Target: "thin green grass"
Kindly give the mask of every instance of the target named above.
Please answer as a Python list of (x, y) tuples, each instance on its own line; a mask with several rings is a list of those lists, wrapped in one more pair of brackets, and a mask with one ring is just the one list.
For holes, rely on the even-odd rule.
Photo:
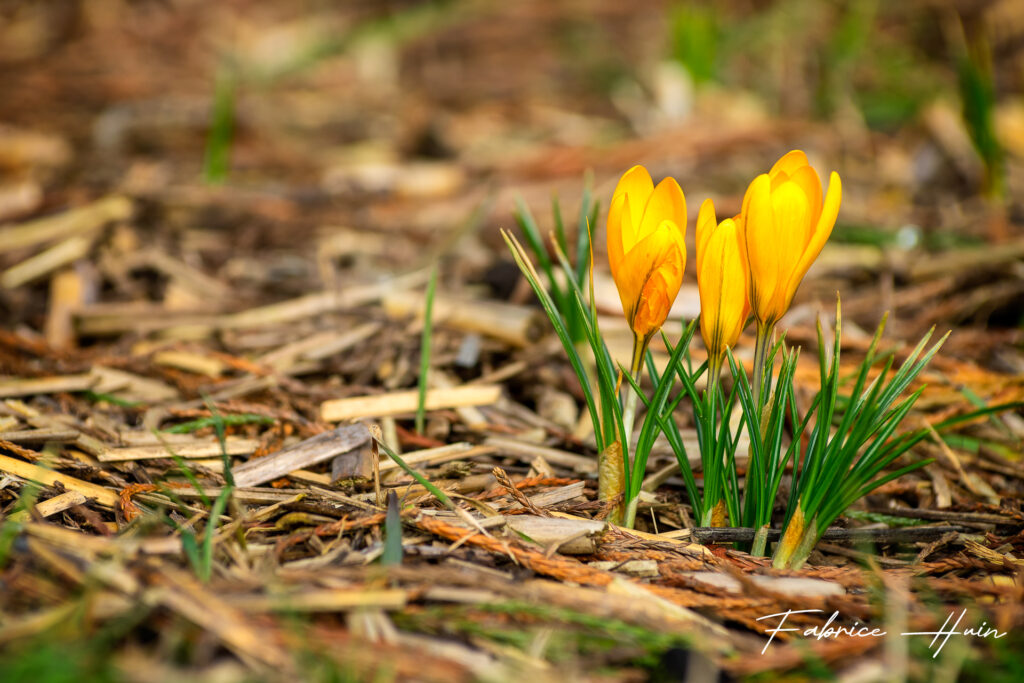
[(410, 466), (381, 440), (375, 440), (377, 444), (395, 463), (428, 491), (443, 504), (450, 509), (456, 509), (454, 502), (442, 491), (421, 474)]
[(438, 272), (436, 266), (431, 273), (426, 292), (423, 328), (421, 335), (421, 349), (418, 385), (417, 408), (415, 418), (415, 430), (417, 434), (423, 434), (425, 424), (426, 400), (431, 354), (432, 319)]

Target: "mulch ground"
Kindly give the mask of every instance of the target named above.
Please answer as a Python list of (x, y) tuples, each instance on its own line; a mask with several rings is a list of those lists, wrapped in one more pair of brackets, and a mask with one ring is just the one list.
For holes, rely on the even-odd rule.
[[(706, 93), (686, 123), (651, 122), (628, 135), (630, 93), (602, 94), (598, 57), (565, 64), (556, 41), (573, 15), (542, 2), (405, 6), (380, 17), (372, 2), (304, 15), (243, 1), (220, 7), (67, 2), (17, 14), (0, 42), (5, 94), (0, 108), (0, 559), (0, 665), (39, 680), (286, 680), (700, 680), (774, 672), (812, 680), (836, 671), (860, 681), (893, 674), (926, 681), (940, 671), (981, 679), (976, 661), (1012, 681), (1024, 634), (1024, 459), (1024, 351), (1020, 158), (1008, 156), (1009, 200), (981, 198), (979, 161), (964, 153), (964, 133), (940, 106), (923, 115), (914, 135), (894, 136), (750, 108), (747, 95)], [(740, 550), (727, 530), (694, 529), (682, 482), (666, 443), (654, 448), (635, 531), (604, 524), (609, 507), (596, 500), (596, 452), (576, 380), (500, 239), (520, 196), (545, 228), (555, 192), (572, 224), (585, 181), (606, 204), (617, 176), (635, 162), (679, 179), (693, 211), (711, 195), (722, 216), (738, 210), (746, 181), (795, 146), (842, 163), (844, 199), (839, 225), (787, 318), (787, 341), (803, 346), (797, 401), (807, 406), (817, 386), (815, 319), (834, 315), (836, 291), (842, 298), (844, 367), (855, 368), (885, 310), (891, 313), (883, 346), (899, 359), (932, 327), (953, 333), (920, 380), (928, 386), (906, 424), (911, 430), (988, 406), (1018, 405), (936, 434), (905, 457), (932, 463), (881, 487), (842, 518), (799, 572), (781, 572)], [(620, 41), (623, 60), (643, 64), (654, 15), (602, 1), (575, 39)], [(234, 104), (230, 175), (222, 185), (201, 182), (216, 107), (210, 103), (217, 71)], [(414, 429), (425, 285), (438, 266), (425, 429)], [(628, 334), (599, 248), (595, 295), (613, 353), (628, 354)], [(780, 631), (766, 650), (766, 633), (788, 609), (787, 628), (869, 625), (890, 637), (823, 637)], [(450, 498), (452, 510), (371, 443), (372, 431)], [(692, 257), (669, 332), (697, 312)], [(964, 609), (957, 629), (980, 628), (976, 637), (953, 636), (941, 652), (929, 636), (894, 636), (949, 628)], [(225, 77), (224, 54), (237, 60), (235, 80)], [(745, 335), (738, 354), (749, 361), (754, 341)], [(696, 434), (681, 412), (684, 440)]]

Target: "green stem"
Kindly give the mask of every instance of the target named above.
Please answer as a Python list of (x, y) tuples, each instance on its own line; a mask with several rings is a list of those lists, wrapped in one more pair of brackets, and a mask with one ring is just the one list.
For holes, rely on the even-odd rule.
[[(723, 358), (720, 354), (713, 354), (709, 358), (707, 389), (705, 395), (705, 423), (703, 428), (704, 436), (701, 446), (702, 465), (704, 476), (704, 526), (716, 526), (713, 520), (716, 516), (716, 510), (721, 502), (722, 488), (722, 464), (719, 460), (719, 451), (717, 444), (718, 428), (717, 430), (718, 416), (717, 397)], [(717, 516), (722, 517), (719, 510)]]
[(774, 323), (769, 323), (763, 324), (758, 321), (754, 355), (754, 371), (753, 375), (754, 389), (754, 394), (758, 409), (759, 415), (763, 407), (764, 401), (762, 395), (762, 390), (765, 366), (771, 338), (774, 330)]
[(811, 521), (792, 558), (790, 564), (791, 569), (798, 570), (802, 568), (818, 541), (818, 530), (817, 517), (814, 517)]
[[(629, 386), (624, 389), (627, 391), (623, 416), (623, 422), (627, 443), (623, 445), (629, 455), (630, 471), (633, 471), (633, 466), (637, 454), (630, 450), (639, 394)], [(634, 335), (633, 357), (631, 364), (630, 373), (634, 380), (639, 385), (641, 371), (643, 360), (649, 341), (649, 337), (642, 340)], [(626, 491), (625, 510), (623, 524), (626, 528), (634, 528), (639, 496), (629, 498), (630, 491)]]
[(750, 555), (757, 557), (761, 557), (765, 555), (769, 525), (765, 524), (757, 530), (751, 547)]

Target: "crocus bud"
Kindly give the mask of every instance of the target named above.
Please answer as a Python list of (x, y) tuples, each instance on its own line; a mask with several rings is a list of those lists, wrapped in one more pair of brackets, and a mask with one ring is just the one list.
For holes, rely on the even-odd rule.
[(837, 173), (831, 172), (827, 196), (823, 204), (820, 178), (801, 150), (793, 150), (779, 159), (767, 174), (759, 175), (750, 185), (744, 197), (741, 218), (749, 267), (748, 294), (750, 305), (760, 326), (769, 327), (775, 324), (788, 309), (800, 283), (830, 235), (835, 223), (841, 200), (841, 182)]
[(613, 278), (617, 286), (626, 319), (638, 339), (646, 341), (662, 326), (679, 291), (684, 270), (686, 257), (684, 237), (687, 216), (685, 197), (675, 179), (665, 178), (656, 188), (647, 170), (641, 166), (634, 166), (622, 176), (615, 190), (610, 207), (607, 227), (609, 260)]
[(718, 367), (726, 349), (735, 345), (744, 326), (750, 310), (747, 299), (748, 266), (743, 244), (742, 228), (737, 219), (728, 218), (717, 224), (713, 202), (709, 199), (702, 205), (697, 222), (696, 232), (697, 246), (697, 279), (701, 305), (700, 323), (702, 336), (713, 366)]

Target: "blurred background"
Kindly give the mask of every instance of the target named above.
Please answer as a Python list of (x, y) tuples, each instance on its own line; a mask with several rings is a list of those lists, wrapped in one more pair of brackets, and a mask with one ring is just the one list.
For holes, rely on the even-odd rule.
[[(789, 148), (804, 148), (824, 179), (833, 168), (844, 177), (844, 202), (831, 243), (797, 299), (830, 308), (839, 289), (852, 319), (872, 328), (885, 308), (908, 335), (936, 323), (981, 327), (1018, 341), (1024, 308), (1021, 189), (1024, 184), (1024, 4), (1011, 0), (914, 0), (905, 2), (784, 0), (674, 1), (485, 0), (297, 2), (167, 0), (0, 1), (0, 223), (14, 223), (92, 204), (109, 195), (130, 197), (132, 211), (89, 235), (88, 245), (59, 252), (55, 268), (10, 274), (10, 268), (61, 242), (46, 235), (0, 245), (0, 310), (8, 320), (41, 332), (52, 272), (71, 265), (83, 285), (78, 308), (99, 302), (149, 302), (170, 311), (225, 312), (443, 262), (442, 287), (476, 289), (480, 296), (527, 300), (496, 229), (512, 226), (515, 197), (522, 197), (546, 230), (553, 193), (574, 216), (584, 183), (591, 182), (604, 210), (617, 177), (635, 162), (681, 181), (693, 218), (705, 197), (714, 197), (720, 217), (736, 213), (746, 184)], [(166, 256), (219, 284), (203, 287), (156, 256)], [(693, 313), (693, 286), (681, 298), (681, 314)], [(598, 222), (598, 262), (603, 264), (603, 213)], [(601, 300), (611, 314), (617, 303), (613, 290)]]

